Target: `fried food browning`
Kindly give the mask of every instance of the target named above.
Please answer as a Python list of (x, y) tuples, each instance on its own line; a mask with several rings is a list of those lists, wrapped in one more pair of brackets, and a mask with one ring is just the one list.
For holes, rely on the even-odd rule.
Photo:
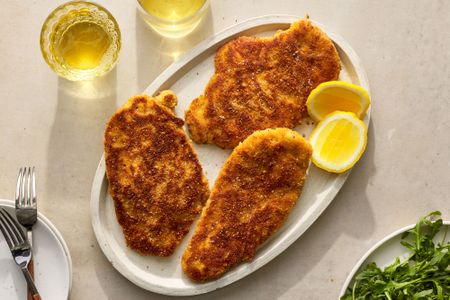
[(224, 45), (217, 53), (215, 59), (215, 72), (206, 87), (204, 94), (193, 101), (186, 113), (186, 122), (193, 140), (198, 143), (212, 143), (224, 148), (233, 148), (253, 132), (261, 129), (281, 127), (294, 128), (307, 114), (305, 103), (310, 92), (320, 83), (337, 79), (340, 71), (340, 60), (337, 52), (329, 37), (307, 19), (302, 19), (295, 23), (287, 30), (281, 31), (269, 38), (247, 37), (240, 37)]
[(112, 117), (107, 125), (104, 142), (106, 169), (110, 193), (114, 201), (117, 219), (124, 232), (126, 243), (130, 248), (144, 255), (169, 256), (187, 233), (192, 222), (201, 210), (209, 195), (208, 185), (190, 141), (182, 129), (183, 121), (177, 118), (172, 110), (178, 100), (172, 91), (164, 91), (155, 98), (142, 95), (133, 97), (121, 108)]
[(285, 128), (260, 130), (255, 132), (234, 149), (221, 171), (199, 220), (196, 230), (182, 258), (182, 267), (185, 273), (192, 279), (196, 281), (205, 281), (219, 277), (232, 267), (242, 262), (253, 258), (258, 247), (280, 228), (299, 197), (302, 190), (312, 151), (311, 147), (307, 141), (294, 131)]

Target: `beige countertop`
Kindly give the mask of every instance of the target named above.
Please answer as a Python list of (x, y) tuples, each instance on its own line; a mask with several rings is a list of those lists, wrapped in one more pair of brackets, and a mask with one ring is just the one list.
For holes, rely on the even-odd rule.
[(190, 299), (336, 299), (347, 274), (363, 253), (386, 234), (411, 223), (432, 210), (441, 210), (446, 219), (450, 219), (450, 207), (447, 197), (450, 192), (450, 37), (450, 2), (445, 0), (351, 1), (248, 0), (212, 0), (210, 10), (200, 28), (187, 38), (176, 41), (162, 38), (146, 27), (137, 14), (135, 1), (96, 1), (107, 7), (117, 19), (122, 32), (122, 50), (117, 67), (105, 77), (88, 83), (73, 83), (57, 77), (43, 61), (39, 47), (39, 35), (41, 26), (48, 13), (63, 1), (10, 1), (2, 0), (0, 6), (0, 102), (0, 198), (12, 198), (18, 169), (23, 165), (35, 165), (38, 173), (39, 208), (60, 230), (69, 246), (73, 261), (73, 286), (71, 299), (160, 299), (168, 298), (140, 289), (119, 274), (108, 262), (98, 246), (90, 223), (89, 208), (91, 183), (101, 154), (104, 125), (110, 115), (130, 96), (140, 92), (179, 55), (214, 33), (246, 19), (268, 14), (287, 14), (310, 17), (343, 36), (359, 55), (368, 75), (373, 103), (367, 148), (364, 155), (333, 202), (305, 234), (276, 259), (243, 280), (212, 293)]

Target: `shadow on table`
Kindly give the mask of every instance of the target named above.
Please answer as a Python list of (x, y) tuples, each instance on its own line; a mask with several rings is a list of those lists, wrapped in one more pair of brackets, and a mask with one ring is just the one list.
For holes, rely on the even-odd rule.
[[(322, 259), (341, 235), (348, 235), (363, 240), (371, 236), (375, 228), (374, 217), (365, 192), (355, 195), (356, 191), (365, 191), (376, 171), (374, 164), (375, 143), (373, 126), (371, 123), (369, 131), (369, 138), (364, 156), (361, 160), (353, 169), (346, 182), (331, 204), (310, 228), (294, 243), (285, 251), (266, 265), (252, 274), (228, 286), (208, 294), (191, 297), (188, 299), (276, 299), (292, 288), (308, 274)], [(174, 298), (148, 292), (135, 286), (116, 271), (112, 274), (103, 274), (106, 269), (99, 266), (108, 263), (104, 257), (102, 261), (97, 261), (96, 272), (100, 282), (104, 282), (103, 288), (109, 299), (115, 300), (118, 290), (111, 290), (111, 283), (104, 280), (105, 276), (114, 277), (114, 281), (121, 281), (116, 286), (122, 290), (129, 290), (130, 294), (137, 295), (132, 299), (172, 299)], [(333, 276), (330, 265), (330, 277)], [(338, 270), (343, 273), (349, 270)], [(363, 224), (363, 226), (355, 226), (355, 224)], [(325, 281), (323, 289), (327, 289)]]
[[(73, 82), (62, 78), (58, 78), (58, 101), (48, 145), (48, 160), (47, 181), (47, 193), (53, 201), (58, 202), (51, 206), (56, 210), (60, 210), (63, 203), (65, 208), (71, 207), (79, 209), (84, 208), (88, 212), (91, 182), (103, 149), (103, 132), (107, 119), (115, 112), (116, 88), (116, 71), (115, 69), (103, 77), (88, 81)], [(75, 203), (81, 197), (84, 203)], [(70, 214), (64, 217), (71, 218)]]
[[(114, 69), (103, 77), (89, 81), (81, 82), (73, 82), (62, 78), (58, 78), (58, 100), (48, 143), (47, 158), (46, 183), (45, 190), (46, 213), (53, 216), (52, 221), (62, 233), (69, 247), (73, 260), (74, 274), (85, 264), (89, 261), (90, 254), (89, 242), (95, 239), (91, 230), (89, 207), (91, 186), (93, 177), (103, 150), (103, 132), (107, 120), (115, 110), (116, 90), (116, 69)], [(74, 276), (74, 286), (77, 286), (77, 276)]]
[(213, 34), (213, 25), (211, 8), (209, 7), (200, 23), (191, 33), (183, 37), (174, 39), (161, 36), (147, 25), (140, 16), (137, 8), (136, 11), (136, 41), (138, 80), (138, 87), (143, 92), (153, 80), (168, 66), (186, 52), (203, 40)]

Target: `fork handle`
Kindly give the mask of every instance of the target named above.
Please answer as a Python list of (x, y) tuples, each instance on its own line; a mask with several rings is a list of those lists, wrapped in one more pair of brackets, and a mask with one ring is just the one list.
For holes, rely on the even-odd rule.
[(30, 273), (26, 267), (22, 268), (21, 269), (27, 282), (28, 287), (31, 289), (32, 299), (35, 300), (41, 300), (41, 298), (32, 278)]
[[(28, 265), (28, 270), (30, 274), (32, 279), (34, 280), (34, 267), (33, 252), (32, 250), (32, 255), (30, 261)], [(32, 228), (28, 227), (27, 230), (27, 238), (29, 243), (32, 248), (33, 245), (33, 239)], [(36, 300), (33, 298), (33, 294), (29, 286), (27, 289), (27, 300)]]
[[(32, 279), (34, 280), (34, 264), (33, 257), (31, 257), (31, 259), (28, 265), (28, 270)], [(35, 300), (37, 299), (33, 297), (33, 293), (29, 285), (27, 288), (27, 300)]]
[(41, 300), (41, 298), (39, 294), (34, 294), (36, 295), (32, 295), (32, 300)]

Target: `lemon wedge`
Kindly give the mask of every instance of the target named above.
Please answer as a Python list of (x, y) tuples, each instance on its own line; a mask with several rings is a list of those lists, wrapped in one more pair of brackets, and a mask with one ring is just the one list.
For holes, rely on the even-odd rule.
[(329, 114), (335, 111), (343, 111), (352, 112), (361, 120), (370, 105), (370, 98), (368, 93), (362, 87), (347, 82), (339, 81), (328, 81), (317, 86), (310, 94), (307, 100), (306, 104), (309, 115), (317, 122), (321, 121), (323, 119)]
[(354, 113), (348, 112), (336, 111), (325, 117), (317, 126), (313, 131), (309, 138), (309, 142), (311, 143), (313, 150), (312, 160), (315, 165), (327, 171), (335, 173), (341, 173), (351, 168), (360, 158), (365, 149), (367, 141), (367, 127)]

